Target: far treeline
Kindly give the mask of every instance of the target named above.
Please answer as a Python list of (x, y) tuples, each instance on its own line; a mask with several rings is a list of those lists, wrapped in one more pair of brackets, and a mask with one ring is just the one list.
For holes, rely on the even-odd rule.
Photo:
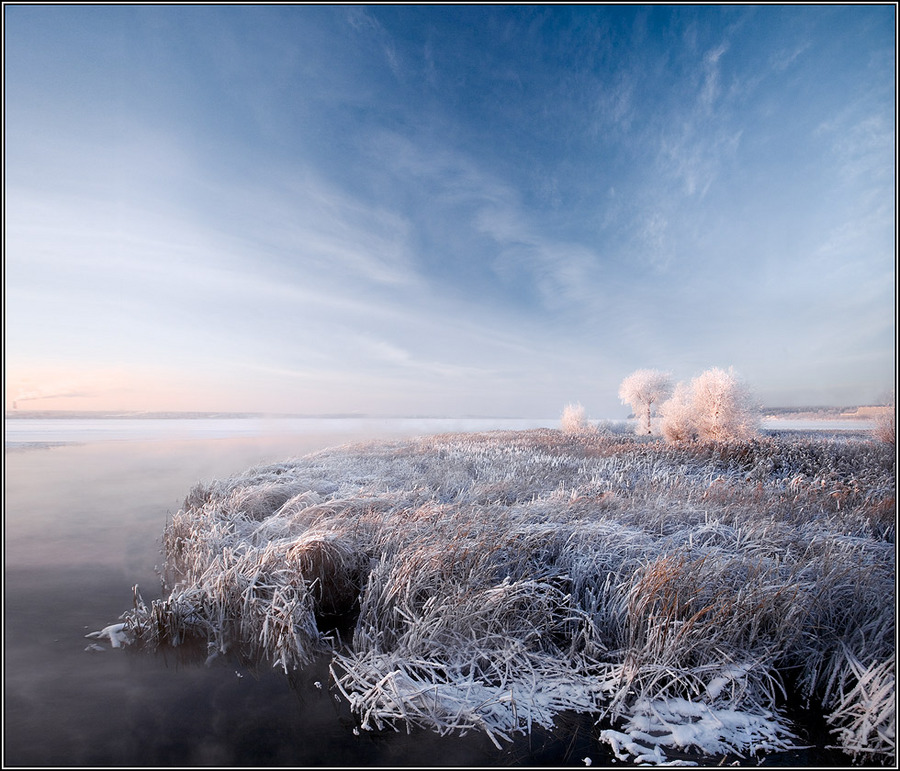
[[(703, 441), (721, 441), (750, 439), (758, 434), (761, 411), (749, 388), (731, 368), (710, 368), (688, 382), (674, 383), (669, 373), (653, 369), (640, 369), (627, 376), (620, 385), (618, 394), (623, 404), (630, 405), (637, 422), (635, 431), (639, 435), (660, 435), (669, 442), (698, 440)], [(895, 410), (893, 394), (888, 403), (874, 410), (875, 425), (873, 431), (875, 438), (892, 443), (895, 439)], [(577, 403), (565, 405), (560, 424), (563, 431), (575, 433), (590, 429), (583, 406)]]

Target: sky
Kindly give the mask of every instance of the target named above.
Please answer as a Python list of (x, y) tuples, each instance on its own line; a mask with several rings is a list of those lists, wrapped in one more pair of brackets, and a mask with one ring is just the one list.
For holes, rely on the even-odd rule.
[(4, 5), (4, 371), (6, 410), (170, 410), (549, 418), (578, 402), (592, 418), (625, 418), (617, 387), (633, 370), (653, 367), (685, 381), (712, 367), (732, 367), (766, 406), (878, 404), (893, 388), (896, 365), (896, 10), (894, 5), (194, 5)]

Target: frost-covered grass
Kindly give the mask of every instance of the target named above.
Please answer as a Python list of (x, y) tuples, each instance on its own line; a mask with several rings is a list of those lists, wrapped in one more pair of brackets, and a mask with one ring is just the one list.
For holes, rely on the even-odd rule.
[(152, 646), (204, 640), (211, 656), (229, 653), (270, 661), (290, 672), (324, 653), (331, 656), (332, 685), (346, 697), (364, 730), (422, 726), (441, 733), (482, 730), (498, 743), (537, 724), (548, 728), (562, 711), (592, 712), (607, 728), (598, 734), (621, 759), (664, 763), (667, 750), (751, 756), (792, 746), (797, 741), (782, 710), (788, 699), (819, 705), (833, 729), (836, 744), (862, 762), (889, 762), (894, 758), (895, 640), (894, 594), (895, 476), (893, 447), (863, 438), (765, 437), (742, 442), (670, 444), (602, 430), (576, 433), (542, 430), (447, 435), (344, 447), (248, 471), (241, 476), (195, 487), (165, 530), (167, 594), (147, 607), (138, 597), (117, 635)]

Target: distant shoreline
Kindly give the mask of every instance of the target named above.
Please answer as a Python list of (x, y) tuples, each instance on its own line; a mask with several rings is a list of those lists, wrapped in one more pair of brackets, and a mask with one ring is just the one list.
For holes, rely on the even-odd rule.
[[(5, 419), (146, 419), (150, 420), (183, 419), (370, 419), (383, 420), (410, 419), (437, 419), (524, 420), (529, 418), (521, 416), (505, 416), (468, 414), (459, 416), (437, 415), (374, 415), (363, 413), (276, 413), (252, 412), (176, 411), (28, 410), (5, 410)], [(759, 412), (762, 420), (873, 420), (885, 407), (876, 405), (862, 405), (860, 406), (765, 407)]]
[(875, 420), (886, 407), (877, 405), (864, 405), (862, 406), (840, 407), (774, 408), (764, 408), (760, 413), (762, 420)]

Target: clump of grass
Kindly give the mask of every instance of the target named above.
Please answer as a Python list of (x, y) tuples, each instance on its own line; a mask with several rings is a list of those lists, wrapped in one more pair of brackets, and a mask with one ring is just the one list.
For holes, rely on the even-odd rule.
[(564, 407), (560, 421), (560, 428), (565, 433), (581, 433), (590, 430), (590, 425), (587, 420), (585, 408), (579, 403), (569, 403)]
[(886, 444), (895, 445), (895, 435), (896, 407), (894, 395), (892, 392), (890, 397), (877, 414), (873, 434), (876, 439)]
[[(891, 447), (861, 439), (762, 437), (742, 442), (671, 444), (609, 431), (571, 433), (543, 430), (452, 435), (345, 447), (249, 471), (238, 477), (195, 487), (165, 530), (167, 593), (148, 607), (139, 598), (124, 619), (128, 636), (150, 646), (201, 640), (211, 656), (235, 653), (292, 671), (324, 652), (332, 656), (332, 678), (367, 730), (420, 725), (442, 733), (484, 730), (496, 743), (537, 726), (552, 727), (555, 714), (584, 711), (615, 725), (600, 735), (624, 758), (664, 761), (665, 748), (690, 746), (701, 752), (760, 753), (789, 746), (795, 738), (781, 711), (787, 698), (821, 705), (842, 749), (862, 761), (889, 761), (894, 754), (894, 462)], [(349, 619), (352, 634), (332, 635), (335, 618)], [(732, 727), (713, 739), (706, 729), (717, 720)]]

